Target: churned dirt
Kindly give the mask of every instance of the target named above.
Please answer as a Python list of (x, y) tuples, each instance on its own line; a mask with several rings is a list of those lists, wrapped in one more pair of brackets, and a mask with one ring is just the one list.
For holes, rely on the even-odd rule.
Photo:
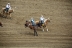
[[(22, 48), (27, 47), (27, 48), (31, 47), (36, 48), (34, 47), (43, 48), (72, 48), (72, 1), (70, 0), (0, 0), (0, 11), (1, 13), (1, 9), (5, 7), (5, 6), (8, 2), (12, 4), (11, 5), (12, 9), (14, 9), (14, 12), (10, 15), (13, 17), (11, 17), (12, 19), (0, 17), (0, 22), (4, 23), (3, 24), (3, 27), (0, 27), (0, 47), (3, 48), (1, 47), (7, 48), (13, 47), (17, 48), (16, 47), (20, 48), (18, 47)], [(30, 20), (31, 16), (32, 17), (36, 20), (40, 20), (39, 19), (41, 15), (44, 15), (45, 18), (50, 18), (50, 21), (52, 22), (49, 22), (48, 27), (49, 31), (48, 32), (44, 31), (43, 33), (42, 29), (39, 28), (37, 31), (38, 32), (38, 36), (33, 36), (33, 32), (34, 34), (33, 30), (28, 29), (30, 28), (26, 28), (25, 29), (24, 24), (26, 20)]]

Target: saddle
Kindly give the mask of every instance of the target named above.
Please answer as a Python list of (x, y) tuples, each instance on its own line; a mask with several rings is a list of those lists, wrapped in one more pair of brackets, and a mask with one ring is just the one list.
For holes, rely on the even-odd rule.
[(9, 11), (7, 12), (5, 7), (4, 9), (5, 14), (6, 13), (9, 13)]
[(42, 22), (44, 21), (39, 21), (40, 25), (41, 26), (46, 27), (46, 25)]

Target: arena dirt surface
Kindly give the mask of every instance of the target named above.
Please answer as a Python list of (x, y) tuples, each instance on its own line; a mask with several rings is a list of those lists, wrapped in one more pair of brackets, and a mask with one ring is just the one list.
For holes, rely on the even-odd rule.
[[(0, 47), (3, 48), (25, 48), (23, 47), (28, 48), (72, 48), (72, 1), (70, 0), (0, 0), (0, 12), (1, 10), (1, 9), (5, 7), (5, 6), (8, 2), (12, 4), (11, 5), (12, 9), (14, 9), (14, 12), (11, 14), (12, 18), (13, 19), (9, 19), (9, 16), (7, 20), (7, 18), (0, 17), (0, 22), (4, 23), (3, 24), (3, 27), (0, 27)], [(48, 30), (48, 32), (44, 31), (43, 33), (42, 29), (39, 28), (37, 31), (38, 32), (38, 36), (33, 36), (33, 30), (28, 29), (30, 28), (26, 28), (25, 29), (24, 24), (26, 20), (30, 20), (31, 16), (32, 17), (36, 20), (40, 20), (39, 19), (41, 15), (44, 15), (45, 18), (50, 18), (50, 22), (51, 21), (48, 25), (49, 32)]]

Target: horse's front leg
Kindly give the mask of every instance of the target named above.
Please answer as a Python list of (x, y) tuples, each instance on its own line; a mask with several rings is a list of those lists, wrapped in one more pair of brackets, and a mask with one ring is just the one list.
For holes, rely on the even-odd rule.
[(46, 27), (47, 33), (49, 31), (48, 28), (49, 27)]
[(7, 14), (8, 18), (12, 19), (11, 18), (11, 15), (8, 11), (8, 16)]
[(10, 20), (11, 18), (11, 14), (9, 14), (10, 16)]
[(44, 27), (42, 27), (42, 31), (44, 32)]
[(44, 33), (44, 28), (43, 31)]
[(48, 32), (48, 27), (47, 30)]

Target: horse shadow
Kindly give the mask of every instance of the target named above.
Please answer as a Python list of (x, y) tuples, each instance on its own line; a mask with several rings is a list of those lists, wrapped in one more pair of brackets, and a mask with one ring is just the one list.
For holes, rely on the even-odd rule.
[(22, 35), (27, 35), (34, 36), (34, 33), (32, 32), (28, 32), (30, 31), (26, 32), (28, 31), (24, 32), (19, 33)]
[(34, 36), (34, 33), (30, 32), (26, 32), (25, 35), (29, 35)]

